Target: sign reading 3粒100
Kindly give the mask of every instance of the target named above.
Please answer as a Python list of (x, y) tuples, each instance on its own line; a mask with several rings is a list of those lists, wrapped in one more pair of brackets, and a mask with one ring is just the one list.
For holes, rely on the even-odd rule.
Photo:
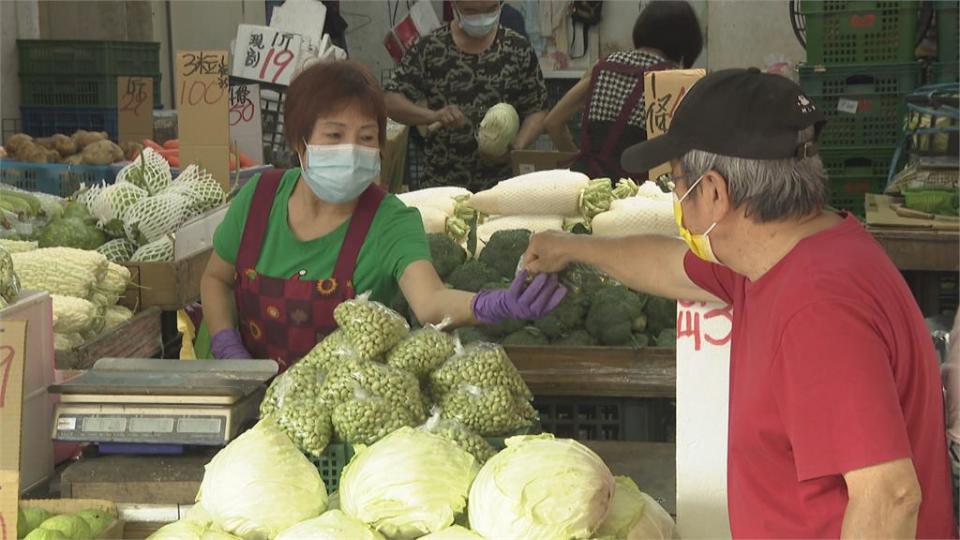
[(297, 67), (303, 39), (300, 35), (281, 31), (271, 27), (241, 24), (238, 29), (234, 50), (231, 75), (245, 79), (288, 86)]

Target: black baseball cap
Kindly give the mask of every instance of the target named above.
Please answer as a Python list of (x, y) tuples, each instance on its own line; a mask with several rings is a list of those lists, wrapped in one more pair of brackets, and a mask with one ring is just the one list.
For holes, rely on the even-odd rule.
[(797, 138), (799, 131), (815, 125), (817, 136), (825, 122), (823, 114), (811, 100), (805, 96), (797, 84), (780, 75), (762, 73), (756, 68), (723, 70), (710, 73), (694, 84), (678, 106), (667, 133), (627, 148), (621, 158), (621, 165), (628, 172), (645, 172), (659, 165), (680, 157), (694, 149), (725, 156), (753, 159), (782, 159), (815, 155), (818, 150), (813, 142), (799, 144)]

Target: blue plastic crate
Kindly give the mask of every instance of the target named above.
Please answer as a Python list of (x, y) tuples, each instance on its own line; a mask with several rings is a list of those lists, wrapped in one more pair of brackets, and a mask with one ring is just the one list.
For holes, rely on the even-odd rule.
[(34, 137), (47, 137), (58, 133), (70, 135), (79, 129), (98, 132), (103, 131), (107, 132), (111, 140), (118, 140), (118, 120), (116, 108), (69, 108), (47, 107), (21, 107), (21, 125), (23, 132)]
[(49, 194), (64, 197), (74, 194), (83, 182), (88, 186), (102, 183), (113, 184), (120, 169), (117, 165), (98, 166), (55, 164), (39, 164), (3, 159), (0, 163), (0, 183), (8, 184), (21, 189)]

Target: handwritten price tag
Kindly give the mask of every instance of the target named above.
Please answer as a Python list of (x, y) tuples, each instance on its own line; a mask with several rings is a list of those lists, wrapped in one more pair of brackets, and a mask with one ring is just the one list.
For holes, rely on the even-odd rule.
[(154, 101), (153, 84), (153, 79), (148, 77), (135, 77), (119, 76), (117, 80), (118, 90), (118, 123), (119, 137), (121, 142), (129, 141), (140, 142), (148, 138), (153, 139), (153, 105)]
[(2, 320), (0, 324), (0, 432), (2, 436), (0, 440), (0, 540), (16, 539), (17, 511), (19, 488), (20, 444), (23, 380), (24, 370), (24, 353), (26, 338), (26, 320)]
[(263, 163), (263, 138), (260, 99), (260, 86), (255, 84), (231, 85), (230, 92), (229, 123), (230, 127), (230, 139), (239, 147), (240, 151), (247, 155), (257, 163)]
[(287, 86), (292, 79), (302, 45), (303, 38), (299, 35), (285, 32), (269, 27), (250, 25), (239, 25), (234, 53), (234, 60), (231, 74), (245, 79), (260, 81)]
[(709, 305), (704, 302), (696, 302), (678, 301), (677, 336), (678, 341), (689, 339), (693, 341), (693, 350), (699, 352), (703, 346), (704, 342), (715, 347), (721, 347), (729, 344), (732, 337), (733, 309), (731, 305)]
[(177, 57), (177, 93), (179, 132), (181, 142), (180, 161), (182, 165), (196, 164), (211, 172), (224, 188), (229, 188), (229, 127), (228, 122), (229, 100), (229, 77), (226, 51), (179, 51)]

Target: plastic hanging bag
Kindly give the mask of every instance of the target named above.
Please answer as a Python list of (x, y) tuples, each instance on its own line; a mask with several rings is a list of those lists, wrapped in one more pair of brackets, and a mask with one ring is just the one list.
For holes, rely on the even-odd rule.
[(458, 388), (462, 384), (469, 384), (486, 388), (501, 386), (512, 394), (526, 400), (531, 400), (533, 395), (502, 347), (496, 344), (483, 342), (477, 342), (464, 347), (459, 347), (457, 353), (430, 374), (430, 385), (432, 396), (436, 399)]
[(472, 454), (481, 465), (497, 453), (496, 449), (482, 437), (462, 424), (457, 418), (442, 418), (440, 407), (434, 407), (430, 416), (424, 424), (417, 429), (446, 438), (461, 448)]
[(273, 419), (278, 427), (287, 434), (302, 452), (317, 458), (321, 455), (332, 437), (331, 409), (316, 397), (327, 376), (326, 370), (321, 365), (301, 363), (296, 364), (275, 379), (268, 388), (260, 407), (260, 417)]
[(339, 439), (352, 444), (372, 444), (395, 430), (405, 426), (415, 427), (422, 419), (422, 414), (417, 414), (420, 410), (419, 406), (409, 407), (371, 393), (356, 384), (352, 398), (335, 407), (332, 417), (333, 426)]
[(403, 316), (379, 302), (369, 300), (370, 293), (366, 292), (355, 299), (343, 302), (334, 309), (334, 319), (362, 359), (377, 359), (398, 344), (409, 332), (409, 325)]
[(455, 353), (457, 339), (443, 330), (450, 325), (451, 320), (447, 318), (438, 325), (428, 325), (411, 333), (387, 354), (386, 364), (407, 371), (422, 379)]
[(528, 400), (514, 394), (505, 386), (487, 386), (483, 387), (470, 384), (461, 384), (458, 388), (443, 395), (438, 401), (442, 417), (457, 420), (465, 426), (483, 436), (494, 436), (512, 434), (531, 427), (538, 421), (537, 412)]

